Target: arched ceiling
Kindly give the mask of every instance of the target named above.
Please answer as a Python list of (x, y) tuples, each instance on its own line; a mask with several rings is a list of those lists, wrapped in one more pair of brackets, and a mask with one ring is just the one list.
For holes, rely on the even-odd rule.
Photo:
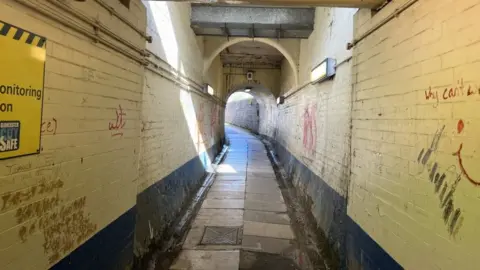
[(280, 68), (284, 57), (279, 51), (271, 46), (264, 43), (248, 41), (244, 41), (236, 44), (234, 44), (222, 51), (220, 54), (221, 59), (224, 65), (235, 67), (248, 67), (252, 68), (257, 67), (263, 67)]

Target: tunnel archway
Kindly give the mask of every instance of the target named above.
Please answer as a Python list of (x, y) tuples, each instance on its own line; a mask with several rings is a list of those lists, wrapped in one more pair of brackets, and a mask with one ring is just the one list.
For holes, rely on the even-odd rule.
[(297, 63), (287, 49), (283, 46), (277, 41), (271, 39), (263, 38), (233, 38), (223, 43), (218, 47), (209, 55), (204, 57), (204, 72), (203, 74), (205, 77), (212, 63), (217, 56), (224, 50), (229, 47), (238, 43), (247, 41), (254, 42), (258, 42), (266, 44), (278, 50), (285, 58), (288, 61), (289, 65), (293, 72), (295, 85), (293, 86), (298, 86), (299, 83)]
[(272, 137), (274, 136), (276, 125), (275, 121), (278, 113), (277, 108), (276, 100), (274, 95), (271, 90), (261, 84), (244, 83), (238, 84), (230, 88), (227, 95), (227, 105), (225, 111), (225, 115), (229, 109), (228, 101), (234, 93), (245, 92), (246, 89), (250, 89), (249, 94), (254, 97), (259, 106), (259, 111), (258, 118), (259, 116), (258, 130), (257, 132), (261, 135)]

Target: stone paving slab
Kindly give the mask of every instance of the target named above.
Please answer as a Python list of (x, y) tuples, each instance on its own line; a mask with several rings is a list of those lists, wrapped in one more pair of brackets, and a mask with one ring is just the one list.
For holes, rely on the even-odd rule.
[(247, 185), (246, 190), (247, 193), (251, 193), (268, 194), (277, 194), (280, 196), (281, 196), (281, 192), (279, 188), (277, 187), (261, 187), (257, 186)]
[(246, 200), (244, 204), (244, 208), (248, 210), (266, 211), (275, 212), (287, 212), (286, 204), (282, 203), (272, 203), (264, 202), (260, 201)]
[(246, 181), (255, 182), (262, 182), (267, 181), (277, 183), (276, 176), (274, 175), (260, 175), (262, 176), (254, 175), (247, 175), (246, 180)]
[(207, 199), (203, 202), (202, 207), (204, 209), (214, 208), (217, 209), (243, 209), (244, 207), (244, 200), (242, 199)]
[(193, 225), (214, 226), (243, 226), (243, 215), (244, 211), (240, 209), (215, 209), (201, 208), (198, 213), (194, 221), (193, 220)]
[(276, 179), (276, 176), (274, 172), (268, 173), (256, 173), (248, 172), (246, 173), (247, 179), (254, 177), (263, 178), (267, 178)]
[(242, 191), (209, 191), (207, 195), (206, 199), (244, 199), (245, 197), (245, 193)]
[(220, 175), (215, 178), (217, 182), (218, 181), (244, 181), (246, 180), (246, 176), (244, 175)]
[(262, 178), (257, 180), (249, 179), (246, 182), (247, 186), (249, 186), (261, 188), (272, 188), (279, 189), (279, 186), (276, 180), (266, 178)]
[(290, 252), (295, 248), (293, 240), (282, 239), (265, 237), (245, 235), (242, 241), (242, 248), (253, 251), (257, 251), (276, 254), (286, 254)]
[(294, 235), (292, 230), (289, 225), (285, 225), (265, 223), (260, 222), (244, 221), (244, 232), (243, 230), (244, 235), (248, 235), (268, 237), (286, 239), (294, 239)]
[(246, 181), (240, 181), (242, 180), (236, 181), (228, 181), (218, 180), (219, 179), (215, 180), (213, 186), (229, 186), (231, 187), (236, 186), (240, 186), (245, 187)]
[(219, 185), (215, 186), (215, 183), (210, 189), (210, 191), (227, 192), (236, 192), (234, 191), (240, 192), (244, 192), (245, 190), (245, 185)]
[(284, 201), (283, 197), (281, 193), (271, 194), (251, 193), (246, 193), (245, 195), (245, 199), (248, 200), (261, 201), (274, 203), (276, 202), (280, 203), (284, 203)]
[(269, 212), (264, 211), (248, 210), (246, 209), (243, 216), (243, 219), (247, 221), (261, 222), (266, 223), (281, 224), (288, 225), (290, 224), (290, 220), (289, 216), (285, 213)]
[(240, 254), (238, 250), (234, 251), (221, 251), (199, 250), (183, 250), (170, 269), (175, 270), (238, 270), (239, 266)]

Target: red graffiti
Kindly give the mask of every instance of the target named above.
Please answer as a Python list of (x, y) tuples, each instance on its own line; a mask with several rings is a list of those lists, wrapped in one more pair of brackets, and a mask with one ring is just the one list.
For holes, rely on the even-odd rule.
[(430, 86), (428, 91), (429, 92), (425, 91), (425, 96), (426, 100), (428, 100), (433, 99), (438, 100), (438, 93), (436, 92), (437, 91), (433, 92), (431, 87)]
[[(457, 152), (453, 153), (454, 156), (457, 156), (460, 168), (463, 174), (473, 185), (478, 186), (480, 185), (480, 181), (474, 180), (467, 171), (464, 166), (461, 154), (461, 152), (463, 148), (463, 143), (461, 143)], [(457, 125), (457, 130), (459, 134), (463, 131), (465, 125), (464, 124), (463, 120), (459, 120), (458, 124)]]
[(109, 130), (114, 130), (115, 132), (110, 136), (123, 136), (123, 129), (126, 123), (126, 121), (123, 117), (127, 115), (126, 114), (123, 110), (121, 106), (119, 104), (119, 109), (116, 109), (116, 119), (115, 123), (113, 123), (109, 122)]
[(462, 132), (465, 126), (463, 120), (459, 120), (457, 126), (457, 130), (459, 134)]
[(54, 118), (51, 119), (53, 120), (43, 121), (42, 120), (41, 129), (41, 133), (44, 134), (50, 134), (55, 135), (57, 131), (57, 120)]
[[(480, 87), (476, 86), (468, 85), (468, 87), (465, 86), (464, 83), (463, 79), (461, 79), (457, 81), (457, 85), (455, 87), (445, 88), (441, 93), (441, 98), (444, 100), (448, 100), (463, 96), (465, 96), (480, 95)], [(425, 91), (425, 98), (427, 101), (431, 99), (435, 100), (435, 101), (439, 102), (439, 94), (437, 90), (433, 91), (431, 87), (429, 87), (428, 91)]]
[(199, 144), (204, 142), (205, 141), (207, 137), (207, 133), (205, 129), (205, 104), (200, 102), (199, 109), (197, 116), (198, 136), (198, 142)]
[(304, 148), (309, 154), (313, 154), (315, 150), (316, 146), (317, 129), (316, 116), (316, 111), (317, 107), (316, 105), (310, 106), (307, 105), (304, 112), (303, 117), (303, 144)]
[(219, 116), (220, 110), (219, 106), (215, 104), (212, 108), (211, 111), (211, 122), (210, 120), (211, 133), (212, 135), (216, 133), (215, 132), (218, 126), (219, 122)]

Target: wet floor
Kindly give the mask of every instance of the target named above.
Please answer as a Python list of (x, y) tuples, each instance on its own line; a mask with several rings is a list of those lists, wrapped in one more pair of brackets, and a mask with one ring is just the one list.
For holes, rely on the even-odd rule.
[(306, 254), (302, 249), (289, 216), (284, 198), (264, 145), (258, 138), (243, 130), (232, 126), (227, 126), (226, 131), (230, 144), (229, 150), (223, 162), (217, 167), (215, 179), (204, 200), (198, 213), (194, 219), (185, 239), (180, 253), (173, 262), (169, 269), (215, 270), (246, 269), (276, 269), (280, 270), (301, 269), (312, 269)]

